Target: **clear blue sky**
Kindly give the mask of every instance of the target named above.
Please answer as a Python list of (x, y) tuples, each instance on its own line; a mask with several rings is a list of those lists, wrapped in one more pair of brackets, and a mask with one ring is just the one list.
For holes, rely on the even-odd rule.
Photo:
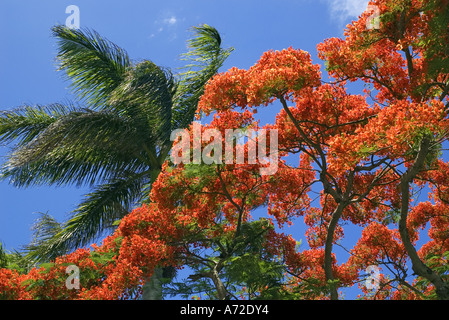
[[(280, 50), (289, 46), (309, 51), (315, 63), (323, 63), (316, 57), (316, 45), (328, 37), (342, 37), (344, 26), (352, 20), (366, 8), (367, 0), (167, 0), (163, 1), (145, 0), (109, 1), (59, 0), (0, 0), (0, 110), (7, 110), (26, 104), (46, 104), (65, 101), (73, 99), (61, 72), (57, 72), (54, 59), (56, 51), (55, 41), (50, 34), (51, 27), (56, 24), (64, 24), (69, 15), (65, 12), (68, 5), (77, 5), (80, 10), (80, 26), (95, 30), (127, 51), (131, 58), (136, 60), (149, 59), (157, 64), (174, 70), (183, 65), (178, 56), (186, 50), (186, 41), (191, 35), (188, 28), (204, 23), (214, 26), (221, 33), (225, 47), (233, 46), (235, 50), (225, 64), (222, 71), (231, 67), (248, 68), (258, 60), (263, 52), (271, 49)], [(18, 190), (4, 181), (0, 183), (0, 240), (7, 250), (17, 249), (31, 240), (30, 226), (37, 217), (36, 212), (47, 212), (62, 221), (89, 190), (80, 188), (34, 187)], [(0, 162), (4, 161), (3, 156), (9, 152), (9, 147), (0, 146)]]

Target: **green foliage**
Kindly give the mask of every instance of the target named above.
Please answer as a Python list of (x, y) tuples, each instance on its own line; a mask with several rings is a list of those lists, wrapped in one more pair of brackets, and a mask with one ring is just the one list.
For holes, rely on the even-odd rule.
[(0, 242), (0, 268), (4, 268), (14, 270), (22, 274), (27, 273), (34, 265), (24, 258), (23, 254), (16, 250), (11, 253), (7, 253)]
[(430, 30), (425, 38), (423, 38), (421, 44), (425, 49), (424, 57), (428, 63), (428, 75), (432, 78), (441, 73), (449, 73), (449, 31), (448, 27), (449, 23), (449, 4), (443, 0), (428, 0), (423, 11), (432, 14), (432, 18), (428, 23)]
[(238, 292), (238, 286), (242, 287), (240, 291), (242, 295), (247, 295), (248, 298), (253, 299), (274, 299), (279, 298), (281, 289), (284, 270), (284, 266), (273, 259), (268, 260), (265, 256), (265, 260), (260, 254), (248, 253), (234, 256), (227, 260), (224, 270), (224, 276)]
[(400, 210), (398, 209), (393, 209), (391, 210), (390, 210), (385, 213), (385, 217), (383, 220), (383, 224), (387, 224), (386, 225), (394, 223), (395, 224), (397, 224), (399, 222), (400, 218)]
[(233, 243), (230, 245), (232, 249), (232, 254), (224, 260), (224, 269), (223, 274), (237, 294), (245, 295), (249, 299), (277, 299), (281, 298), (283, 293), (282, 282), (284, 278), (285, 267), (279, 259), (266, 251), (265, 246), (265, 234), (273, 227), (266, 218), (241, 224), (241, 230), (237, 237), (233, 238)]
[(215, 165), (195, 164), (185, 164), (184, 174), (187, 179), (196, 177), (198, 180), (195, 184), (190, 186), (193, 192), (198, 192), (202, 190), (211, 180), (216, 178), (216, 173), (217, 169)]
[[(215, 287), (208, 278), (198, 278), (193, 277), (193, 278), (180, 279), (180, 282), (176, 278), (169, 282), (164, 283), (163, 290), (164, 296), (174, 297), (175, 296), (182, 297), (180, 298), (185, 299), (194, 298), (200, 296), (204, 296), (208, 299), (214, 299), (215, 295)], [(195, 274), (200, 274), (203, 272), (202, 269), (192, 268), (192, 272)]]
[(446, 252), (441, 255), (443, 256), (430, 255), (426, 260), (426, 264), (434, 271), (445, 279), (449, 279), (449, 251)]
[(6, 253), (6, 252), (3, 247), (2, 243), (0, 243), (0, 268), (6, 268), (8, 264)]
[[(449, 280), (449, 251), (445, 251), (442, 255), (436, 255), (432, 253), (428, 254), (423, 260), (424, 263), (441, 277), (443, 281), (448, 282)], [(415, 287), (422, 292), (424, 291), (424, 288), (428, 288), (430, 281), (422, 277), (418, 277), (416, 282)], [(435, 290), (427, 294), (423, 298), (431, 300), (435, 300), (439, 298)]]
[[(29, 254), (24, 258), (30, 263), (34, 263), (40, 260), (42, 256), (46, 257), (47, 252), (43, 251), (48, 247), (47, 243), (53, 241), (54, 236), (59, 233), (62, 229), (62, 225), (58, 222), (51, 216), (47, 213), (40, 213), (40, 216), (35, 222), (31, 229), (33, 232), (33, 238), (32, 242), (24, 247), (24, 252)], [(57, 256), (62, 254), (64, 252), (59, 250), (55, 250), (51, 255), (52, 260)]]
[(285, 270), (285, 266), (278, 258), (267, 252), (265, 245), (265, 234), (273, 227), (266, 218), (254, 221), (242, 223), (239, 235), (235, 237), (222, 236), (211, 239), (211, 245), (210, 250), (197, 252), (193, 248), (191, 257), (201, 255), (201, 259), (189, 261), (191, 275), (185, 279), (178, 280), (165, 284), (163, 293), (174, 296), (179, 295), (185, 298), (199, 296), (214, 300), (217, 296), (216, 287), (212, 280), (212, 269), (219, 264), (219, 276), (225, 286), (230, 298), (261, 299), (283, 299), (288, 297), (283, 284)]
[(233, 48), (223, 49), (221, 36), (216, 29), (206, 24), (197, 27), (193, 27), (192, 32), (196, 35), (188, 41), (189, 51), (181, 56), (187, 62), (186, 66), (181, 69), (185, 71), (178, 74), (178, 82), (179, 86), (176, 95), (173, 112), (173, 128), (186, 128), (192, 121), (197, 108), (198, 102), (204, 91), (204, 87), (208, 80), (214, 76), (233, 50)]
[(375, 151), (379, 148), (375, 145), (370, 146), (366, 145), (363, 145), (358, 152), (358, 155), (363, 158), (371, 155), (375, 153)]

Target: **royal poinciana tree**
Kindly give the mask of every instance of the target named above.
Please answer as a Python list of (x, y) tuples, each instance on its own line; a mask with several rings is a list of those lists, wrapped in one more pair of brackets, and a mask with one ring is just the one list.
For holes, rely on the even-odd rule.
[[(203, 154), (214, 160), (196, 164), (191, 153), (180, 163), (171, 163), (185, 155), (180, 147), (188, 136), (191, 147), (195, 145), (195, 123), (175, 141), (172, 159), (166, 161), (158, 178), (153, 184), (149, 201), (123, 218), (116, 232), (99, 246), (80, 250), (58, 258), (52, 263), (25, 273), (9, 268), (0, 271), (0, 297), (8, 299), (70, 298), (75, 299), (111, 299), (136, 297), (142, 283), (158, 266), (190, 267), (191, 273), (184, 283), (173, 283), (166, 287), (167, 293), (191, 295), (201, 293), (210, 298), (224, 299), (231, 298), (339, 299), (343, 288), (359, 285), (361, 298), (372, 299), (449, 299), (448, 267), (449, 249), (449, 165), (444, 156), (444, 148), (449, 131), (447, 110), (449, 86), (448, 42), (449, 8), (447, 1), (437, 0), (405, 1), (380, 0), (370, 2), (380, 13), (378, 28), (371, 28), (372, 12), (367, 11), (347, 28), (343, 39), (331, 38), (318, 45), (318, 51), (332, 80), (324, 83), (319, 64), (313, 64), (309, 53), (291, 48), (267, 52), (248, 70), (233, 68), (214, 77), (207, 85), (198, 106), (198, 114), (214, 115), (211, 123), (201, 126)], [(226, 161), (226, 131), (230, 129), (268, 133), (266, 137), (260, 134), (238, 144), (232, 143), (234, 160), (240, 147), (246, 151), (243, 161)], [(335, 251), (351, 225), (362, 228), (361, 237), (348, 248), (349, 258), (343, 260)], [(80, 267), (80, 290), (70, 290), (65, 286), (67, 265)], [(251, 157), (253, 145), (260, 146), (259, 155), (273, 150), (275, 133), (278, 138), (276, 151), (269, 160)], [(305, 243), (300, 244), (287, 232), (297, 225), (306, 225)], [(254, 117), (275, 108), (281, 109), (271, 123), (262, 124)], [(346, 85), (350, 80), (365, 83), (365, 91), (357, 94), (348, 92)], [(277, 171), (260, 174), (275, 163)], [(373, 266), (380, 273), (369, 275)]]

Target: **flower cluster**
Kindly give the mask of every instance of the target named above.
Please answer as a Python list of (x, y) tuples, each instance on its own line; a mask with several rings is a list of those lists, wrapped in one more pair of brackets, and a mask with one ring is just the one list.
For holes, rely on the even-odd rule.
[(203, 112), (208, 115), (213, 111), (224, 111), (236, 106), (243, 108), (250, 107), (248, 108), (256, 107), (260, 105), (267, 105), (274, 100), (277, 96), (292, 92), (298, 91), (303, 88), (316, 86), (320, 85), (320, 78), (319, 65), (312, 65), (310, 54), (304, 51), (290, 48), (280, 51), (269, 51), (264, 53), (259, 61), (253, 66), (247, 70), (232, 68), (228, 71), (217, 75), (207, 84), (204, 94), (199, 102), (198, 111)]

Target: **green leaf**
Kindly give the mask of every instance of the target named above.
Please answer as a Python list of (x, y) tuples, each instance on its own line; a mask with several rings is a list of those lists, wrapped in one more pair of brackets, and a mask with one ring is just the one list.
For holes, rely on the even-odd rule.
[(18, 147), (25, 145), (29, 143), (48, 128), (52, 124), (76, 110), (76, 108), (72, 105), (51, 104), (47, 106), (36, 105), (38, 106), (30, 106), (26, 105), (9, 111), (0, 111), (0, 142), (4, 142), (9, 143), (15, 141)]
[(147, 60), (138, 64), (128, 72), (124, 80), (111, 94), (108, 101), (114, 111), (122, 116), (126, 116), (139, 124), (139, 133), (144, 136), (148, 144), (159, 145), (167, 144), (170, 140), (173, 100), (177, 85), (171, 72), (155, 65), (153, 62)]
[(8, 264), (6, 253), (3, 247), (2, 243), (0, 243), (0, 268), (6, 268)]
[(63, 253), (88, 243), (106, 231), (117, 226), (115, 222), (126, 214), (130, 208), (148, 196), (151, 184), (157, 177), (171, 147), (170, 134), (174, 128), (185, 128), (191, 123), (206, 82), (216, 73), (232, 50), (221, 49), (221, 37), (216, 29), (206, 24), (193, 29), (196, 35), (189, 43), (189, 52), (183, 56), (188, 62), (184, 72), (175, 77), (171, 72), (147, 60), (133, 65), (125, 51), (96, 32), (86, 29), (73, 30), (63, 26), (55, 26), (52, 31), (57, 40), (59, 70), (64, 70), (74, 92), (87, 109), (57, 104), (43, 107), (26, 107), (0, 114), (0, 142), (16, 142), (16, 147), (2, 168), (1, 179), (9, 179), (14, 185), (22, 187), (45, 184), (65, 185), (69, 184), (88, 185), (94, 188), (66, 221), (56, 228), (50, 228), (50, 219), (45, 227), (48, 233), (41, 233), (27, 255), (35, 261), (47, 261)]
[(179, 87), (174, 101), (173, 120), (173, 128), (186, 128), (193, 120), (197, 107), (198, 102), (204, 90), (206, 84), (218, 71), (233, 50), (233, 48), (225, 49), (221, 48), (222, 39), (218, 31), (214, 27), (204, 24), (192, 29), (195, 35), (188, 43), (189, 51), (183, 55), (183, 59), (189, 62), (184, 68), (186, 71), (179, 73)]
[(28, 258), (37, 261), (47, 261), (56, 258), (56, 256), (66, 253), (73, 249), (89, 244), (105, 231), (114, 228), (113, 223), (119, 218), (121, 218), (128, 213), (135, 201), (141, 197), (142, 188), (142, 184), (145, 174), (129, 175), (123, 178), (99, 186), (92, 192), (86, 195), (85, 199), (73, 212), (69, 220), (62, 224), (61, 229), (51, 237), (46, 239), (37, 246), (29, 249)]
[(44, 183), (62, 185), (70, 183), (75, 183), (79, 186), (86, 183), (92, 185), (102, 180), (114, 178), (118, 172), (130, 171), (140, 171), (148, 169), (149, 163), (145, 162), (142, 146), (145, 136), (127, 119), (111, 113), (93, 111), (85, 109), (73, 111), (61, 117), (52, 123), (29, 143), (20, 147), (10, 155), (8, 161), (3, 165), (1, 179), (9, 178), (17, 186), (39, 185)]
[(123, 80), (126, 73), (131, 67), (130, 60), (126, 52), (115, 44), (100, 36), (97, 32), (86, 29), (71, 29), (65, 26), (59, 25), (52, 28), (53, 34), (57, 39), (58, 47), (57, 58), (59, 62), (59, 69), (66, 71), (67, 78), (72, 81), (71, 87), (80, 99), (84, 100), (90, 105), (94, 107), (103, 107), (110, 94)]

